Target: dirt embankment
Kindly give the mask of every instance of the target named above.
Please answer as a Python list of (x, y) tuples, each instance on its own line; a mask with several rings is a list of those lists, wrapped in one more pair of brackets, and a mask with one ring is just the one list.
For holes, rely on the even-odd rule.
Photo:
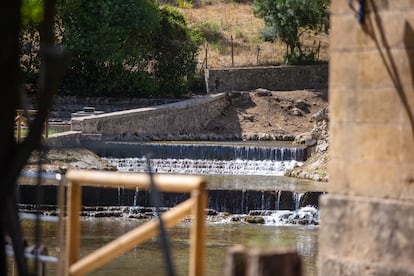
[(288, 135), (293, 136), (312, 130), (314, 124), (311, 120), (312, 115), (328, 105), (326, 90), (314, 91), (310, 90), (288, 91), (270, 91), (263, 89), (258, 89), (248, 93), (248, 97), (244, 100), (233, 102), (221, 115), (210, 122), (206, 130), (207, 132), (219, 134), (255, 134)]

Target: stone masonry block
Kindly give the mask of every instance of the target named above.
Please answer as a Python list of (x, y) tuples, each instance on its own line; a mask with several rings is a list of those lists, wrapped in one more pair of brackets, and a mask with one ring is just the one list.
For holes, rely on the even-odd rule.
[[(410, 85), (406, 85), (400, 88), (402, 89), (398, 91), (395, 92), (398, 93), (398, 101), (400, 105), (401, 113), (401, 117), (403, 127), (408, 128), (414, 129), (414, 96), (413, 98), (414, 92), (414, 87), (411, 83)], [(414, 133), (412, 130), (408, 130), (408, 133)], [(409, 141), (411, 140), (406, 140)]]
[(357, 108), (355, 118), (357, 123), (381, 123), (386, 124), (388, 123), (397, 124), (401, 122), (401, 110), (400, 99), (398, 94), (394, 89), (388, 88), (383, 89), (370, 89), (360, 90), (357, 94), (357, 98), (356, 102)]
[(410, 34), (410, 30), (414, 23), (414, 12), (401, 10), (402, 11), (395, 11), (391, 10), (382, 12), (380, 17), (377, 13), (370, 13), (366, 16), (365, 23), (359, 28), (357, 37), (358, 37), (359, 46), (366, 49), (381, 48), (405, 48), (410, 49), (412, 44), (412, 39)]
[[(319, 242), (319, 273), (324, 276), (339, 275), (414, 275), (414, 264), (411, 259), (414, 254), (414, 213), (414, 202), (403, 202), (399, 201), (327, 194), (320, 198), (320, 204), (322, 223), (320, 227)], [(405, 272), (402, 274), (384, 274), (385, 271), (396, 271)], [(363, 272), (362, 268), (367, 269), (370, 273)], [(328, 260), (333, 260), (334, 264), (329, 264)], [(353, 270), (356, 274), (351, 273)]]
[(380, 198), (391, 198), (398, 199), (401, 192), (400, 177), (400, 173), (399, 166), (392, 162), (367, 162), (365, 161), (361, 162), (356, 161), (347, 164), (346, 171), (348, 175), (350, 183), (350, 193), (354, 195), (363, 196), (368, 196)]
[(329, 93), (329, 113), (330, 121), (335, 124), (336, 123), (342, 123), (351, 122), (355, 121), (356, 107), (357, 109), (356, 100), (357, 100), (356, 93), (357, 91), (353, 89), (345, 90), (347, 89), (340, 89), (331, 86)]
[(414, 169), (413, 171), (414, 166), (414, 162), (404, 162), (399, 169), (400, 170), (401, 192), (400, 199), (405, 200), (409, 200), (414, 201)]
[[(396, 11), (403, 11), (408, 9), (412, 9), (414, 6), (414, 2), (410, 0), (370, 0), (365, 2), (365, 13), (369, 13), (373, 11), (379, 12), (391, 10)], [(358, 6), (358, 1), (353, 1), (353, 10), (348, 5), (349, 1), (336, 0), (332, 0), (330, 8), (331, 10), (331, 14), (336, 16), (344, 14), (355, 14), (358, 9), (359, 5)]]
[[(330, 27), (336, 31), (330, 33), (330, 43), (329, 48), (330, 46), (331, 51), (344, 50), (351, 50), (357, 48), (359, 48), (358, 33), (361, 28), (358, 22), (355, 18), (354, 14), (348, 13), (348, 14), (337, 16), (331, 16)], [(345, 31), (347, 35), (343, 35)]]
[(404, 49), (394, 49), (390, 50), (386, 49), (376, 50), (367, 50), (359, 53), (359, 58), (358, 76), (359, 86), (366, 88), (386, 88), (402, 86), (408, 84), (412, 84), (412, 74), (410, 58), (414, 57), (411, 50), (408, 52)]
[(355, 157), (354, 147), (355, 141), (355, 137), (352, 124), (334, 121), (330, 123), (330, 130), (329, 128), (330, 136), (329, 146), (330, 150), (330, 159), (341, 159), (345, 161), (352, 161)]
[(400, 125), (390, 124), (359, 124), (354, 126), (355, 144), (353, 145), (356, 149), (354, 158), (360, 161), (385, 161), (398, 162), (400, 159), (400, 151), (405, 150), (401, 147), (401, 143), (399, 138), (401, 131)]
[(409, 125), (405, 126), (401, 128), (401, 146), (402, 150), (400, 152), (400, 160), (404, 163), (410, 163), (414, 162), (414, 125)]
[(347, 194), (349, 191), (350, 181), (349, 176), (350, 176), (347, 172), (347, 162), (340, 159), (336, 159), (330, 158), (328, 165), (328, 167), (329, 175), (330, 179), (334, 179), (334, 181), (330, 181), (328, 187), (328, 192), (330, 193), (343, 194)]
[(330, 63), (336, 65), (329, 68), (329, 85), (330, 89), (332, 88), (346, 90), (344, 89), (350, 90), (350, 89), (354, 90), (356, 86), (355, 80), (358, 78), (358, 57), (357, 53), (348, 51), (337, 51), (334, 49), (332, 49), (330, 55)]

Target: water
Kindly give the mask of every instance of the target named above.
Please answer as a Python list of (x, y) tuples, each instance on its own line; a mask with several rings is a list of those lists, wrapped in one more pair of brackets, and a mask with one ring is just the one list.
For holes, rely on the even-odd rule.
[[(283, 226), (259, 225), (236, 223), (210, 223), (207, 228), (206, 251), (206, 275), (223, 275), (224, 260), (227, 248), (235, 244), (265, 248), (296, 248), (302, 259), (304, 275), (309, 276), (317, 275), (315, 266), (317, 253), (318, 228), (313, 226)], [(155, 238), (119, 257), (89, 275), (165, 275), (163, 258), (158, 239)], [(94, 219), (81, 219), (81, 257), (142, 223), (136, 220), (120, 219), (94, 218)], [(172, 253), (177, 275), (188, 275), (189, 233), (189, 224), (183, 223), (168, 231), (172, 247)], [(47, 245), (50, 255), (57, 255), (55, 250), (56, 238), (56, 224), (48, 223), (42, 223), (42, 243)], [(23, 221), (23, 230), (31, 245), (33, 234), (33, 221)], [(55, 265), (49, 264), (47, 275), (55, 275)]]
[[(198, 159), (151, 159), (150, 162), (153, 172), (158, 173), (187, 174), (198, 174), (207, 175), (211, 174), (220, 175), (258, 175), (283, 176), (287, 169), (291, 169), (304, 163), (292, 160), (281, 161), (271, 160), (243, 160), (239, 159), (235, 160), (220, 160)], [(105, 158), (109, 163), (117, 167), (120, 172), (147, 172), (147, 164), (145, 158)]]
[[(235, 244), (264, 248), (295, 247), (303, 260), (304, 276), (316, 276), (316, 265), (319, 213), (315, 208), (300, 208), (310, 191), (325, 192), (326, 184), (284, 177), (285, 170), (303, 162), (304, 150), (267, 143), (254, 144), (250, 143), (192, 143), (173, 143), (148, 143), (132, 144), (110, 143), (107, 152), (100, 151), (101, 156), (105, 156), (122, 171), (144, 172), (148, 169), (142, 156), (151, 152), (152, 171), (170, 173), (202, 174), (209, 183), (209, 207), (224, 212), (230, 210), (234, 215), (221, 214), (208, 217), (207, 236), (207, 258), (206, 263), (207, 275), (222, 275), (225, 255), (227, 248)], [(141, 224), (142, 220), (133, 219), (124, 214), (146, 205), (147, 192), (138, 189), (129, 191), (122, 188), (93, 190), (89, 187), (83, 187), (83, 206), (117, 205), (118, 210), (108, 207), (122, 218), (85, 218), (81, 218), (81, 256), (85, 255), (107, 242)], [(93, 275), (165, 275), (162, 252), (156, 237), (90, 274)], [(168, 231), (171, 239), (173, 257), (178, 275), (188, 275), (189, 224), (182, 223)], [(42, 229), (43, 243), (52, 249), (56, 240), (56, 227), (47, 222)], [(252, 224), (243, 222), (249, 214), (263, 217), (265, 224)], [(163, 198), (168, 206), (173, 205), (184, 198), (180, 194), (173, 195)], [(28, 237), (33, 237), (33, 223), (25, 221), (23, 228)], [(29, 190), (26, 196), (21, 188), (21, 199), (33, 200)], [(46, 187), (45, 198), (49, 198), (46, 193), (56, 195), (56, 190)], [(54, 273), (54, 266), (50, 265), (48, 274)], [(57, 255), (54, 250), (50, 250), (50, 255)], [(51, 200), (48, 204), (54, 204)]]
[(153, 159), (176, 159), (215, 160), (273, 160), (282, 161), (287, 160), (304, 161), (305, 157), (305, 148), (301, 147), (293, 147), (290, 143), (274, 141), (270, 142), (194, 142), (172, 141), (174, 142), (150, 142), (132, 143), (108, 142), (104, 148), (94, 149), (100, 156), (116, 158), (130, 158), (147, 156)]

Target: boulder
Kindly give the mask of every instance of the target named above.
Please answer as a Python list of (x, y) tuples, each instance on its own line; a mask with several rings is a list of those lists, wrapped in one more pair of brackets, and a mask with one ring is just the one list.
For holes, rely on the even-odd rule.
[(266, 89), (262, 88), (259, 88), (255, 90), (256, 95), (260, 97), (265, 97), (272, 96), (272, 92)]

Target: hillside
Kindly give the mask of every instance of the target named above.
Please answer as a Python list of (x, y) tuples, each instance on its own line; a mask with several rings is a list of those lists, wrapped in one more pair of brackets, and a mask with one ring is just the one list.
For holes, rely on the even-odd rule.
[[(260, 18), (255, 17), (252, 10), (252, 1), (247, 1), (240, 3), (230, 1), (216, 0), (203, 1), (201, 8), (179, 8), (186, 18), (189, 24), (198, 28), (207, 39), (209, 44), (203, 46), (198, 58), (199, 66), (205, 68), (206, 48), (207, 46), (207, 64), (209, 68), (232, 67), (231, 54), (231, 38), (233, 38), (234, 52), (234, 66), (277, 65), (282, 63), (285, 46), (281, 43), (277, 41), (273, 43), (264, 41), (262, 34), (264, 27), (264, 21)], [(328, 35), (314, 35), (308, 32), (304, 34), (302, 43), (306, 52), (306, 47), (316, 47), (320, 46), (319, 59), (323, 61), (328, 61), (328, 56), (327, 52), (328, 46)]]

